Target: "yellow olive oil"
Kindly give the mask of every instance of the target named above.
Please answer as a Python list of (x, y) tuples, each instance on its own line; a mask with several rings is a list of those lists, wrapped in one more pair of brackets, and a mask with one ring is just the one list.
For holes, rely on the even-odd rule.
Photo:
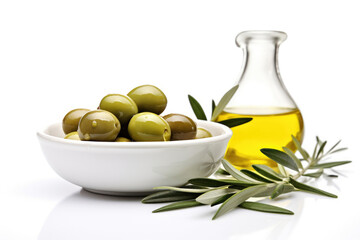
[(240, 108), (228, 108), (220, 114), (216, 121), (220, 121), (233, 118), (249, 117), (253, 118), (253, 120), (245, 124), (232, 128), (233, 135), (229, 142), (225, 156), (226, 161), (227, 160), (238, 169), (246, 168), (247, 169), (252, 169), (251, 165), (256, 164), (265, 164), (277, 170), (277, 164), (261, 153), (260, 148), (274, 148), (280, 150), (285, 146), (295, 152), (296, 148), (292, 141), (291, 135), (294, 135), (302, 143), (304, 128), (302, 116), (298, 109), (284, 108)]

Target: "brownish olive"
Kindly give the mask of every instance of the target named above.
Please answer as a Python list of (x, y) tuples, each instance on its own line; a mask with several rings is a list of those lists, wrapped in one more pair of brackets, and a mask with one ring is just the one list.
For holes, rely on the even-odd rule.
[(62, 127), (65, 134), (71, 133), (72, 132), (77, 131), (79, 121), (84, 114), (90, 111), (91, 110), (87, 109), (80, 108), (78, 109), (74, 109), (67, 113), (63, 119), (62, 123)]
[(169, 114), (163, 117), (169, 124), (171, 129), (171, 140), (185, 140), (194, 139), (196, 136), (197, 130), (197, 126), (195, 122), (190, 118), (184, 115), (180, 114)]
[(81, 140), (92, 141), (114, 141), (117, 137), (120, 131), (121, 127), (119, 120), (110, 112), (103, 110), (95, 110), (87, 113), (80, 119), (79, 126), (77, 131)]

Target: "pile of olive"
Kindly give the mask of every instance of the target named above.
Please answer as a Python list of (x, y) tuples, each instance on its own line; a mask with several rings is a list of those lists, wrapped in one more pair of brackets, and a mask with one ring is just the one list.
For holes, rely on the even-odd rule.
[(211, 133), (205, 129), (197, 127), (196, 123), (190, 118), (181, 114), (169, 114), (162, 117), (160, 115), (165, 109), (167, 105), (167, 99), (164, 93), (157, 87), (150, 85), (142, 85), (131, 90), (127, 95), (115, 94), (106, 95), (101, 101), (97, 110), (82, 109), (82, 108), (72, 110), (65, 115), (62, 126), (65, 134), (65, 139), (88, 141), (112, 141), (119, 142), (142, 141), (163, 141), (184, 140), (211, 137)]

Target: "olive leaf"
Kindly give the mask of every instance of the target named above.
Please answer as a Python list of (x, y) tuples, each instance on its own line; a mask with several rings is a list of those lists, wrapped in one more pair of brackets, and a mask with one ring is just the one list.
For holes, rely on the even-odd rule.
[(277, 197), (284, 192), (285, 187), (285, 183), (282, 183), (278, 184), (272, 193), (270, 197), (272, 199), (276, 198)]
[(230, 128), (238, 126), (246, 123), (251, 121), (253, 119), (251, 118), (231, 118), (233, 119), (229, 119), (217, 122), (219, 123), (229, 127)]
[(292, 215), (294, 214), (292, 211), (279, 207), (267, 204), (256, 202), (255, 202), (246, 201), (239, 205), (240, 209), (241, 208), (258, 211), (271, 213), (286, 214)]
[(279, 174), (269, 167), (265, 165), (259, 164), (255, 164), (251, 166), (254, 168), (255, 172), (256, 171), (262, 175), (273, 180), (278, 181), (282, 181), (285, 176), (283, 176)]
[(322, 168), (317, 171), (312, 173), (304, 174), (302, 175), (304, 176), (316, 178), (318, 178), (323, 174), (323, 170)]
[(302, 148), (300, 142), (295, 138), (296, 137), (292, 135), (291, 138), (292, 136), (292, 140), (295, 145), (297, 149), (300, 153), (304, 159), (308, 161), (309, 157), (309, 154)]
[(318, 146), (320, 146), (316, 156), (315, 158), (319, 158), (320, 154), (322, 154), (325, 146), (327, 142), (325, 141), (326, 142), (322, 142), (321, 145)]
[(339, 148), (339, 149), (331, 151), (330, 153), (334, 153), (346, 150), (349, 148)]
[(241, 169), (240, 171), (253, 179), (263, 182), (271, 183), (274, 182), (274, 181), (270, 179), (260, 175), (255, 172), (245, 169)]
[(267, 186), (265, 185), (258, 185), (250, 187), (249, 187), (242, 190), (232, 196), (225, 201), (219, 208), (215, 214), (213, 218), (213, 220), (221, 216), (230, 211), (238, 206), (246, 200), (255, 195), (263, 191), (267, 190)]
[(216, 107), (215, 101), (213, 99), (212, 101), (212, 109), (211, 114), (212, 116)]
[(190, 95), (188, 95), (188, 98), (191, 106), (195, 115), (196, 115), (197, 119), (202, 120), (207, 120), (206, 116), (203, 109), (199, 103), (195, 98)]
[(328, 168), (330, 168), (346, 164), (351, 163), (351, 161), (338, 161), (336, 162), (331, 162), (319, 164), (313, 165), (309, 168), (311, 169)]
[(263, 182), (256, 180), (248, 176), (240, 171), (234, 167), (227, 161), (224, 159), (221, 160), (224, 168), (236, 179), (242, 182), (246, 182), (256, 184), (264, 183)]
[[(188, 180), (188, 183), (198, 186), (207, 187), (220, 187), (228, 185), (231, 186), (243, 186), (240, 182), (236, 180), (224, 179), (219, 180), (215, 179), (207, 178), (196, 178)], [(249, 186), (247, 183), (245, 186)]]
[(176, 202), (165, 206), (157, 209), (152, 212), (154, 213), (167, 211), (180, 209), (193, 207), (198, 206), (204, 205), (194, 200), (188, 200), (190, 201), (186, 201)]
[(303, 166), (301, 162), (296, 156), (289, 148), (285, 147), (283, 147), (283, 149), (288, 155), (289, 156), (293, 159), (299, 169), (303, 169)]
[(209, 191), (197, 197), (196, 200), (197, 201), (203, 204), (212, 204), (221, 197), (225, 196), (226, 195), (238, 192), (241, 190), (226, 188), (222, 188), (224, 189), (217, 189)]
[(219, 198), (210, 205), (212, 207), (222, 203), (235, 194), (228, 194), (226, 195), (225, 195)]
[(290, 182), (294, 187), (299, 189), (300, 190), (306, 191), (319, 194), (320, 195), (326, 196), (334, 198), (337, 198), (337, 196), (333, 194), (317, 188), (301, 183), (297, 181), (292, 178), (290, 178)]
[(203, 193), (208, 191), (212, 189), (206, 188), (183, 188), (167, 186), (158, 186), (160, 187), (155, 187), (152, 189), (159, 190), (169, 190), (181, 192), (192, 193)]
[(221, 168), (219, 168), (216, 172), (216, 174), (229, 175), (230, 175), (227, 171)]
[(284, 166), (296, 171), (299, 171), (299, 169), (295, 161), (287, 154), (281, 151), (275, 149), (263, 148), (260, 151), (265, 155), (271, 159)]
[(142, 203), (161, 203), (170, 202), (181, 201), (185, 200), (194, 199), (201, 194), (199, 193), (189, 193), (173, 191), (160, 191), (149, 195), (142, 199)]
[(211, 120), (212, 121), (216, 121), (216, 120), (219, 115), (223, 110), (231, 99), (237, 90), (239, 86), (240, 85), (236, 85), (230, 89), (221, 99), (218, 104), (215, 108), (212, 115)]

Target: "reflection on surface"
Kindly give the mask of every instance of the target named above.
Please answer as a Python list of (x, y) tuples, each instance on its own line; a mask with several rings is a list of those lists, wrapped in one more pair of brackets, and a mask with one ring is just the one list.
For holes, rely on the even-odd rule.
[(195, 235), (199, 239), (206, 236), (206, 239), (237, 239), (242, 237), (255, 239), (265, 233), (269, 238), (283, 236), (289, 236), (296, 224), (301, 214), (304, 202), (303, 198), (294, 199), (290, 196), (281, 197), (273, 204), (293, 210), (296, 214), (295, 216), (271, 214), (251, 211), (243, 209), (238, 209), (215, 221), (210, 221), (217, 208), (211, 209), (207, 206), (164, 213), (154, 214), (150, 212), (163, 204), (140, 204), (141, 197), (118, 197), (98, 195), (83, 190), (66, 198), (55, 207), (48, 217), (39, 235), (38, 240), (54, 240), (84, 239), (89, 240), (98, 239), (194, 239)]

